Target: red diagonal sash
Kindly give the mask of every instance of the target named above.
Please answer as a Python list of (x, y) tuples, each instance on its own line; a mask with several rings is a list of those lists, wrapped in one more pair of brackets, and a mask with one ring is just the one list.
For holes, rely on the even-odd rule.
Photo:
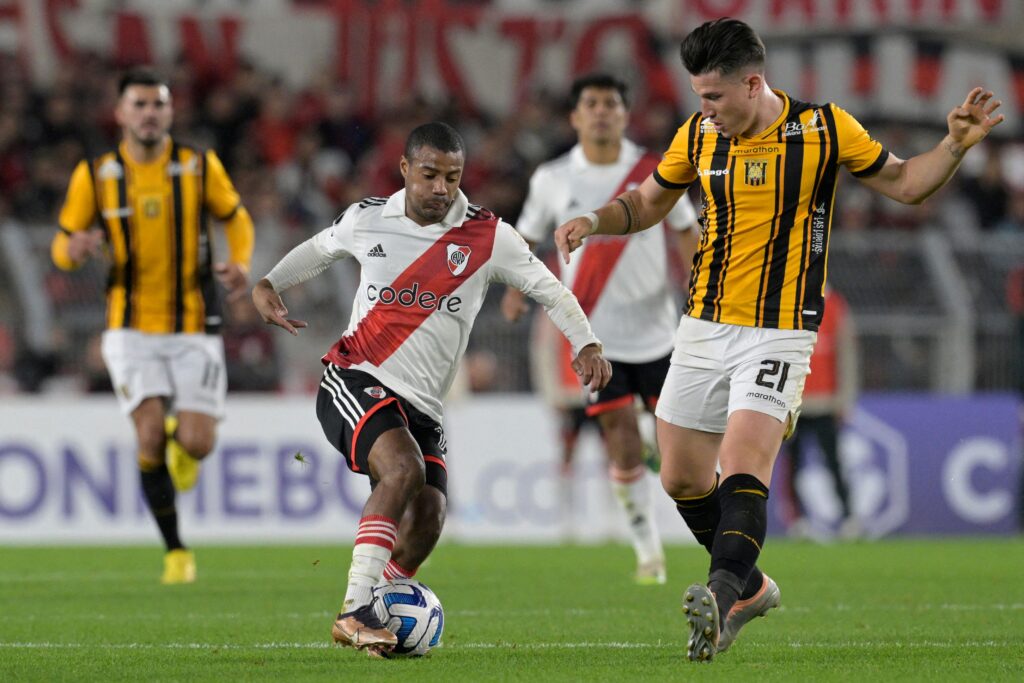
[[(588, 237), (571, 288), (585, 314), (589, 315), (595, 306), (606, 285), (615, 266), (627, 245), (628, 237), (598, 235)], [(609, 200), (613, 199), (623, 192), (632, 183), (638, 184), (658, 166), (659, 159), (652, 155), (644, 155), (629, 172)]]
[[(421, 254), (390, 286), (400, 292), (417, 286), (418, 295), (428, 291), (436, 295), (434, 302), (442, 296), (448, 296), (490, 259), (496, 232), (497, 218), (488, 212), (485, 217), (466, 221), (459, 227), (452, 228)], [(359, 322), (355, 330), (349, 335), (343, 336), (322, 359), (343, 367), (366, 362), (379, 366), (397, 350), (436, 309), (394, 302), (385, 304), (378, 301)], [(454, 275), (448, 265), (448, 244), (470, 247), (471, 252), (465, 268), (459, 275)]]

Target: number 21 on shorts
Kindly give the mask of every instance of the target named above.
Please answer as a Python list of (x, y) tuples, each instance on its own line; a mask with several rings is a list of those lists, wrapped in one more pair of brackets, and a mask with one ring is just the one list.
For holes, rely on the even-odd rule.
[(791, 363), (775, 360), (763, 360), (761, 366), (762, 366), (756, 378), (755, 383), (760, 386), (782, 393), (788, 378)]

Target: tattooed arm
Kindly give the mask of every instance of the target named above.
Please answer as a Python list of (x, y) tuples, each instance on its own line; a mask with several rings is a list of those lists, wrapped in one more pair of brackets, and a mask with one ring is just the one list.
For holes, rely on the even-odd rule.
[(595, 212), (569, 220), (555, 231), (555, 244), (564, 261), (569, 263), (569, 253), (580, 247), (584, 239), (592, 234), (625, 235), (641, 231), (661, 222), (684, 193), (686, 189), (667, 189), (657, 182), (652, 174), (637, 189), (626, 191)]

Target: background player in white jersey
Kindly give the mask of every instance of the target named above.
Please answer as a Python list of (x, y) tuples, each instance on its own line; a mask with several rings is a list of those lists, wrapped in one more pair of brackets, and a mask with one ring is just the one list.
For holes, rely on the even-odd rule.
[(348, 208), (331, 226), (290, 251), (253, 290), (253, 299), (264, 320), (294, 333), (307, 323), (289, 319), (280, 292), (323, 271), (331, 262), (351, 255), (361, 264), (361, 278), (347, 331), (323, 358), (326, 368), (317, 400), (317, 413), (328, 440), (344, 455), (351, 471), (370, 476), (371, 489), (356, 536), (344, 603), (331, 631), (336, 642), (375, 653), (395, 646), (396, 638), (372, 612), (372, 588), (383, 579), (412, 576), (434, 548), (446, 517), (446, 464), (441, 402), (450, 387), (490, 282), (516, 287), (541, 304), (577, 352), (574, 366), (582, 381), (596, 391), (606, 386), (612, 371), (576, 299), (532, 253), (516, 230), (485, 209), (470, 204), (459, 188), (465, 163), (465, 147), (460, 134), (443, 122), (422, 125), (409, 134), (400, 166), (406, 188), (387, 198), (370, 198)]
[[(604, 345), (604, 350), (613, 367), (613, 379), (603, 391), (591, 394), (587, 415), (597, 418), (605, 438), (613, 490), (624, 511), (637, 559), (636, 582), (660, 584), (666, 581), (664, 554), (653, 516), (634, 399), (638, 395), (648, 410), (654, 410), (668, 367), (678, 315), (668, 286), (665, 231), (652, 230), (635, 239), (609, 237), (588, 241), (580, 257), (562, 269), (562, 281), (572, 289)], [(537, 167), (516, 229), (533, 245), (543, 242), (558, 225), (582, 212), (600, 207), (622, 192), (636, 187), (655, 167), (660, 160), (623, 136), (628, 123), (628, 92), (625, 83), (607, 74), (592, 74), (579, 78), (572, 84), (570, 121), (578, 136), (578, 142), (567, 154)], [(681, 197), (664, 220), (677, 235), (677, 246), (684, 263), (691, 261), (697, 233), (694, 209), (686, 197)], [(526, 308), (521, 292), (509, 288), (501, 305), (508, 320), (516, 320)]]

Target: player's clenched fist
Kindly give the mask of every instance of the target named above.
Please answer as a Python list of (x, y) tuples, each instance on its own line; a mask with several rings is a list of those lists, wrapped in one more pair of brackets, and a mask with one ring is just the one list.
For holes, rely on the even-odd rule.
[(610, 362), (603, 357), (602, 349), (599, 344), (590, 344), (582, 348), (572, 364), (573, 369), (581, 379), (582, 383), (592, 391), (597, 391), (604, 388), (610, 380), (612, 372)]
[(582, 246), (584, 239), (594, 233), (596, 226), (591, 219), (585, 216), (581, 216), (572, 219), (558, 227), (554, 234), (554, 243), (565, 264), (570, 262), (569, 254)]

